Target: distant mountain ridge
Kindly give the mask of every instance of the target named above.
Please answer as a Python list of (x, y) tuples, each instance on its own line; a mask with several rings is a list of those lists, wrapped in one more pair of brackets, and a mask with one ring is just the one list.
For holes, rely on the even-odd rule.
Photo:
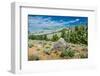
[[(46, 27), (42, 28), (42, 30), (31, 32), (31, 34), (36, 35), (46, 35), (56, 33), (62, 31), (63, 29), (70, 30), (68, 29), (72, 28), (76, 26), (81, 26), (79, 25), (73, 25), (69, 27), (64, 26), (54, 27), (56, 28), (52, 27)], [(84, 25), (82, 26), (86, 26), (88, 25)]]

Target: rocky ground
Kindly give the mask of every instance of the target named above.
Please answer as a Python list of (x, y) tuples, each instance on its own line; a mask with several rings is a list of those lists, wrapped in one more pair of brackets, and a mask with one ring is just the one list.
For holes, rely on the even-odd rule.
[(62, 38), (59, 39), (59, 40), (55, 42), (49, 41), (35, 40), (29, 40), (29, 44), (28, 47), (29, 45), (28, 52), (28, 59), (29, 61), (38, 60), (47, 60), (62, 59), (74, 59), (87, 58), (88, 56), (88, 50), (86, 45), (80, 44), (81, 45), (77, 44), (75, 44), (64, 42), (66, 41)]

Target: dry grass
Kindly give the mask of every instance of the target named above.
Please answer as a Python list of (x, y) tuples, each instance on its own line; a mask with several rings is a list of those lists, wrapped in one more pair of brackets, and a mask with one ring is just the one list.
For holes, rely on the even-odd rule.
[(52, 49), (53, 43), (53, 42), (46, 41), (48, 42), (44, 41), (35, 41), (37, 40), (33, 41), (35, 40), (32, 41), (34, 45), (33, 46), (28, 48), (28, 59), (29, 61), (36, 60), (48, 60), (63, 59), (70, 59), (68, 58), (72, 59), (87, 58), (88, 56), (88, 51), (87, 46), (83, 45), (78, 45), (70, 43), (68, 43), (68, 49), (70, 49), (75, 52), (74, 55), (70, 56), (71, 57), (67, 56), (62, 57), (61, 55), (63, 50), (61, 51), (55, 50), (57, 49)]

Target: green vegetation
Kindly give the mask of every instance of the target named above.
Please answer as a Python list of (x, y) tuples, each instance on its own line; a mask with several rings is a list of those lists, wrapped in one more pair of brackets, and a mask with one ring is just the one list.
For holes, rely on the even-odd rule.
[(88, 55), (86, 54), (87, 55), (81, 54), (80, 53), (80, 58), (88, 58)]
[(73, 30), (69, 30), (67, 34), (63, 32), (62, 33), (62, 37), (68, 42), (76, 44), (83, 44), (87, 45), (88, 44), (88, 40), (87, 36), (88, 38), (88, 33), (87, 26), (75, 26), (75, 27), (71, 29)]
[(39, 60), (39, 57), (34, 55), (30, 55), (32, 56), (29, 56), (28, 60), (32, 61), (33, 60)]
[(73, 57), (75, 55), (75, 51), (68, 48), (68, 49), (63, 50), (62, 54), (61, 52), (61, 57), (66, 57), (64, 58), (68, 57), (66, 58)]
[(54, 34), (52, 38), (52, 41), (57, 41), (59, 38), (57, 34)]
[(81, 58), (88, 58), (88, 47), (87, 49), (88, 43), (88, 27), (84, 25), (85, 26), (77, 26), (63, 29), (57, 32), (48, 34), (39, 35), (35, 35), (31, 33), (28, 30), (29, 35), (28, 33), (28, 43), (29, 53), (28, 60), (32, 61), (33, 60), (38, 60), (42, 59), (40, 60), (51, 59), (66, 59)]
[(29, 49), (30, 48), (34, 46), (32, 44), (28, 44)]
[(88, 35), (88, 30), (87, 26), (76, 26), (69, 29), (70, 30), (66, 29), (63, 29), (60, 31), (59, 30), (58, 33), (60, 32), (61, 33), (61, 35), (55, 34), (55, 33), (50, 36), (52, 36), (50, 40), (48, 37), (48, 35), (36, 35), (30, 34), (32, 35), (29, 34), (28, 38), (32, 40), (40, 40), (53, 41), (55, 42), (56, 41), (60, 38), (63, 37), (61, 38), (65, 38), (63, 39), (67, 41), (66, 42), (77, 44), (83, 44), (87, 45), (88, 43), (88, 37), (87, 39)]

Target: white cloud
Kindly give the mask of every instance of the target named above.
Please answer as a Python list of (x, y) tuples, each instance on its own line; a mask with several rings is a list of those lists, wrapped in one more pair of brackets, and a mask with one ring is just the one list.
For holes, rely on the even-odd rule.
[(75, 23), (73, 22), (77, 22), (81, 19), (74, 19), (76, 20), (67, 21), (66, 24)]
[(62, 20), (58, 21), (55, 21), (51, 19), (51, 17), (46, 18), (40, 17), (34, 16), (36, 17), (30, 17), (29, 20), (30, 25), (28, 26), (35, 27), (33, 26), (38, 27), (42, 27), (55, 26), (60, 26), (67, 25), (71, 23), (73, 23), (79, 21), (79, 19), (78, 19), (67, 21), (66, 22)]
[(51, 26), (59, 26), (64, 24), (64, 22), (59, 22), (52, 20), (51, 21), (51, 17), (46, 18), (38, 17), (34, 17), (29, 19), (30, 26), (38, 26), (42, 27)]

